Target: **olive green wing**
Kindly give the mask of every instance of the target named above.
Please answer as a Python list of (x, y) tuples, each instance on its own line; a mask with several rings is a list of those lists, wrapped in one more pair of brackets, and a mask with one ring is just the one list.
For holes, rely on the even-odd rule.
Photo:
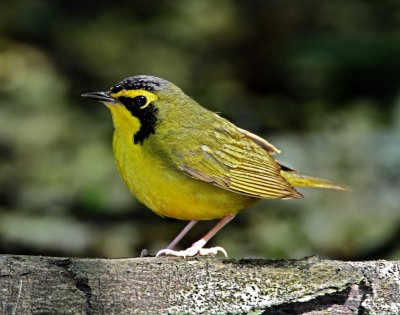
[(253, 141), (259, 146), (266, 151), (271, 155), (273, 155), (281, 153), (281, 151), (269, 142), (266, 140), (244, 129), (238, 128), (237, 129), (240, 133)]
[(174, 154), (175, 158), (174, 164), (181, 170), (188, 175), (196, 179), (209, 182), (219, 187), (235, 192), (258, 198), (267, 198), (271, 199), (280, 198), (302, 198), (302, 195), (293, 188), (281, 175), (281, 168), (271, 155), (280, 152), (274, 146), (261, 138), (246, 131), (244, 132), (240, 129), (229, 123), (226, 122), (218, 128), (212, 129), (206, 137), (203, 132), (203, 138), (199, 141), (191, 141), (192, 146), (185, 151), (184, 154)]

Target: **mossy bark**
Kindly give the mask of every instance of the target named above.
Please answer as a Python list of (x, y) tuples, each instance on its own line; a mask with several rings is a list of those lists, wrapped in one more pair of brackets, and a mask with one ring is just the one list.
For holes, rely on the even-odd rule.
[(313, 257), (300, 260), (280, 261), (246, 259), (240, 260), (208, 258), (164, 258), (99, 259), (63, 258), (2, 255), (0, 259), (0, 314), (194, 314), (225, 314), (333, 314), (400, 314), (400, 262), (377, 261), (361, 262), (349, 262), (323, 260)]

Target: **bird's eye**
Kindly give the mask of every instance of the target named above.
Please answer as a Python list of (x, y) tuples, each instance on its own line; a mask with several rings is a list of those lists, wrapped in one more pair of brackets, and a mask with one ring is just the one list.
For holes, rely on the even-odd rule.
[(147, 102), (147, 98), (144, 96), (137, 96), (135, 97), (134, 97), (132, 101), (135, 106), (137, 107), (141, 107), (145, 105), (146, 105)]

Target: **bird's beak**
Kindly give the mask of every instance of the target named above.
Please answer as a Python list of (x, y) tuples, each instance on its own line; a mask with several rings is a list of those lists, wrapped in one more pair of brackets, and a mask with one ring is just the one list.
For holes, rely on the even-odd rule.
[(88, 92), (90, 93), (85, 93), (81, 95), (82, 97), (97, 101), (111, 103), (115, 103), (117, 102), (114, 98), (110, 96), (109, 92)]

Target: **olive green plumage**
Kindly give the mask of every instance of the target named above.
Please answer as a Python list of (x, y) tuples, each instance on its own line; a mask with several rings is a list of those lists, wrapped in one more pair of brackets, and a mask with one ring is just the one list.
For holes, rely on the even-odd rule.
[(203, 220), (223, 217), (236, 212), (260, 199), (291, 198), (302, 198), (295, 186), (341, 189), (347, 188), (324, 179), (304, 176), (282, 165), (273, 158), (280, 151), (265, 140), (236, 126), (227, 120), (201, 106), (172, 83), (159, 78), (148, 76), (134, 76), (126, 79), (112, 87), (108, 92), (89, 93), (84, 96), (104, 102), (111, 111), (115, 128), (113, 149), (119, 172), (132, 193), (142, 202), (158, 214), (179, 219), (196, 220)]

